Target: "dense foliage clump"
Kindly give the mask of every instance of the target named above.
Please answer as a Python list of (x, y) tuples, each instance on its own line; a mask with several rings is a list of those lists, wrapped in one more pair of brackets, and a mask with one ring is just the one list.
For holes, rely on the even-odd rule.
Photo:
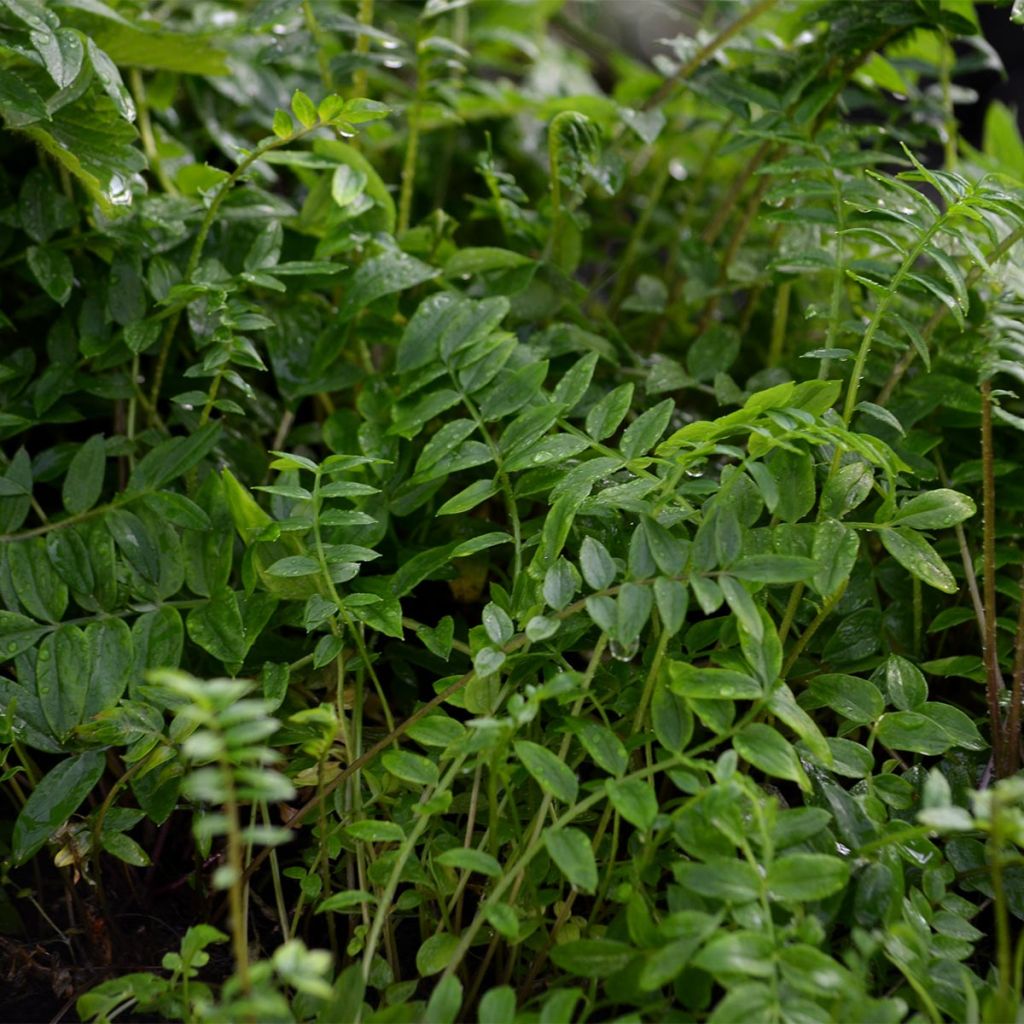
[[(992, 103), (973, 144), (957, 135), (964, 76), (999, 67), (970, 0), (765, 1), (682, 6), (650, 59), (616, 48), (604, 5), (522, 2), (347, 0), (0, 0), (0, 786), (0, 946), (8, 963), (4, 1013), (15, 1019), (236, 1021), (1017, 1021), (1024, 968), (1024, 787), (1020, 773), (1024, 658), (1020, 437), (1024, 424), (1024, 146), (1012, 110)], [(1021, 32), (1021, 0), (996, 10), (1002, 33)]]

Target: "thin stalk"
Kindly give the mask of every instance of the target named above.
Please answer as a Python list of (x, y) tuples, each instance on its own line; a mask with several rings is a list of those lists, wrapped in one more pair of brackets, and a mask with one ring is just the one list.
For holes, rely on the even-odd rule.
[(220, 758), (220, 766), (223, 774), (226, 794), (224, 809), (227, 820), (227, 862), (231, 872), (231, 883), (228, 891), (229, 909), (229, 921), (236, 969), (242, 991), (247, 995), (252, 991), (249, 970), (247, 924), (244, 908), (244, 893), (247, 883), (243, 858), (240, 811), (235, 788), (233, 770), (229, 755), (225, 751)]
[(1012, 776), (1017, 772), (1020, 766), (1021, 726), (1021, 704), (1024, 699), (1024, 578), (1022, 578), (1022, 594), (1018, 610), (1018, 618), (1015, 636), (1015, 651), (1011, 697), (1005, 732), (1007, 774)]
[[(352, 92), (354, 98), (366, 97), (368, 93), (368, 74), (365, 68), (360, 67), (354, 72)], [(361, 25), (372, 26), (374, 15), (374, 0), (359, 0), (357, 19)], [(354, 50), (357, 55), (364, 55), (369, 52), (370, 37), (363, 33), (357, 33)]]
[(173, 197), (178, 196), (178, 191), (172, 180), (167, 176), (163, 168), (152, 127), (149, 107), (141, 71), (137, 68), (131, 68), (129, 81), (135, 104), (140, 137), (149, 166), (164, 192)]
[(652, 216), (659, 203), (670, 176), (669, 167), (671, 161), (664, 159), (646, 198), (646, 203), (634, 225), (625, 250), (621, 258), (616, 281), (608, 305), (609, 316), (615, 316), (632, 280), (631, 271), (642, 241), (647, 235)]
[(848, 581), (844, 581), (832, 596), (825, 600), (820, 610), (816, 616), (804, 631), (794, 645), (784, 663), (781, 674), (785, 678), (799, 656), (820, 627), (831, 613), (844, 594)]
[(772, 330), (768, 360), (768, 366), (773, 367), (779, 365), (782, 359), (787, 329), (790, 300), (792, 289), (792, 281), (787, 280), (778, 287), (774, 304)]
[(888, 286), (885, 295), (881, 298), (867, 327), (857, 353), (847, 392), (843, 415), (844, 422), (849, 425), (856, 407), (859, 386), (875, 335), (892, 302), (895, 298), (903, 279), (910, 271), (925, 247), (958, 207), (954, 204), (944, 215), (936, 218), (927, 230), (908, 252)]
[(1003, 873), (1003, 856), (1005, 840), (1003, 832), (1004, 816), (998, 787), (994, 787), (991, 793), (991, 831), (988, 843), (990, 871), (993, 891), (993, 905), (996, 928), (996, 945), (998, 980), (996, 996), (996, 1021), (1011, 1021), (1017, 1018), (1017, 1007), (1012, 987), (1013, 966), (1012, 936), (1009, 918), (1008, 902)]
[(1004, 777), (1006, 766), (1003, 731), (999, 702), (999, 674), (996, 638), (996, 599), (995, 578), (996, 572), (995, 549), (995, 483), (993, 455), (991, 383), (987, 378), (981, 385), (982, 415), (981, 440), (983, 483), (982, 491), (983, 565), (983, 599), (985, 615), (985, 627), (983, 637), (983, 653), (986, 671), (987, 693), (994, 761), (997, 777)]
[(521, 525), (516, 499), (509, 474), (504, 467), (502, 453), (492, 437), (480, 413), (472, 399), (462, 391), (454, 371), (451, 376), (454, 385), (462, 395), (463, 403), (476, 425), (478, 430), (491, 452), (497, 471), (497, 475), (512, 530), (514, 549), (513, 578), (518, 578), (522, 570), (522, 548)]
[[(495, 880), (486, 899), (482, 901), (475, 917), (464, 931), (439, 981), (451, 976), (457, 971), (485, 920), (487, 911), (503, 899), (515, 880), (523, 875), (527, 867), (543, 848), (543, 838), (538, 834), (527, 846), (504, 875)], [(570, 807), (548, 827), (552, 831), (563, 829), (608, 797), (602, 789)], [(676, 755), (656, 765), (640, 769), (627, 775), (624, 779), (643, 779), (687, 762), (686, 758)]]
[(417, 164), (420, 130), (420, 116), (427, 83), (427, 73), (425, 62), (417, 59), (417, 84), (413, 101), (408, 111), (408, 130), (405, 154), (401, 173), (400, 194), (397, 234), (400, 235), (409, 228)]
[(662, 665), (670, 637), (669, 631), (663, 628), (658, 639), (657, 644), (645, 682), (640, 702), (635, 713), (632, 725), (632, 731), (634, 735), (642, 729)]
[[(368, 980), (373, 958), (387, 917), (391, 910), (395, 895), (401, 880), (401, 874), (419, 839), (431, 820), (430, 815), (420, 814), (399, 849), (397, 853), (392, 871), (380, 897), (377, 910), (367, 937), (363, 958), (363, 976)], [(425, 789), (418, 803), (423, 804), (436, 792), (445, 790), (449, 787), (468, 755), (461, 755), (452, 762), (447, 771), (436, 786)]]
[(302, 0), (303, 15), (308, 29), (316, 47), (316, 54), (318, 67), (322, 84), (328, 92), (333, 90), (332, 78), (330, 64), (324, 44), (324, 33), (316, 17), (311, 0)]

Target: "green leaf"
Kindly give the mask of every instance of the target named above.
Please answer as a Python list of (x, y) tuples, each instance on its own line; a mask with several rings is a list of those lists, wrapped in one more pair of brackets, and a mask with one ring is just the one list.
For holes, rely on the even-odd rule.
[(442, 978), (434, 988), (429, 998), (422, 1017), (423, 1024), (452, 1024), (456, 1019), (463, 1000), (463, 984), (456, 975), (449, 975)]
[(804, 517), (813, 507), (815, 499), (815, 485), (813, 461), (809, 455), (785, 450), (777, 450), (768, 462), (768, 467), (775, 481), (779, 495), (779, 501), (775, 510), (775, 515), (784, 522), (794, 522)]
[(583, 540), (580, 551), (580, 568), (584, 579), (593, 590), (601, 590), (611, 586), (614, 582), (617, 574), (615, 564), (607, 550), (601, 542), (587, 535)]
[(485, 550), (511, 542), (513, 537), (501, 532), (490, 532), (470, 539), (459, 544), (451, 552), (451, 558), (464, 558)]
[(807, 792), (811, 787), (794, 748), (778, 731), (762, 723), (750, 723), (734, 737), (734, 746), (738, 754), (750, 764), (769, 775), (798, 783)]
[(293, 94), (291, 103), (292, 111), (301, 124), (308, 129), (318, 122), (319, 116), (316, 107), (308, 96), (300, 90), (296, 90)]
[(899, 655), (889, 655), (877, 674), (882, 674), (890, 701), (898, 710), (907, 711), (914, 710), (926, 701), (928, 696), (928, 687), (923, 674), (913, 663)]
[(448, 850), (434, 858), (435, 862), (443, 866), (461, 870), (472, 871), (491, 877), (501, 877), (502, 869), (498, 861), (488, 853), (472, 848), (457, 847)]
[(346, 890), (334, 894), (319, 904), (317, 908), (317, 913), (342, 911), (352, 907), (372, 904), (378, 902), (373, 893), (361, 890)]
[(416, 954), (416, 966), (419, 973), (423, 978), (439, 973), (448, 966), (459, 944), (459, 938), (449, 933), (443, 932), (431, 936), (421, 945)]
[(662, 681), (663, 675), (655, 687), (652, 698), (650, 716), (653, 730), (660, 744), (667, 750), (681, 754), (692, 737), (694, 726), (693, 715), (685, 701), (670, 690)]
[(516, 756), (544, 792), (569, 805), (575, 803), (579, 786), (575, 773), (549, 749), (531, 741), (521, 740), (514, 743)]
[(709, 914), (692, 910), (683, 910), (672, 913), (671, 933), (672, 939), (663, 945), (647, 950), (639, 978), (639, 989), (648, 992), (655, 991), (674, 980), (685, 968), (693, 955), (705, 940), (713, 934), (719, 924), (719, 919)]
[(616, 628), (614, 637), (623, 648), (629, 648), (636, 643), (650, 616), (653, 606), (653, 595), (650, 587), (628, 582), (621, 586), (616, 602)]
[(139, 843), (123, 833), (104, 830), (100, 836), (100, 843), (104, 850), (124, 862), (136, 867), (145, 867), (151, 864), (150, 857)]
[(516, 997), (515, 990), (510, 986), (504, 985), (489, 990), (481, 997), (477, 1019), (479, 1024), (514, 1024), (516, 1012)]
[(855, 531), (833, 518), (816, 525), (812, 553), (818, 567), (811, 580), (812, 585), (817, 593), (823, 597), (831, 597), (849, 578), (854, 566), (859, 549), (859, 541)]
[(824, 899), (843, 889), (849, 880), (850, 868), (846, 862), (830, 855), (807, 853), (795, 853), (778, 858), (769, 866), (767, 876), (767, 887), (772, 898), (781, 901), (803, 902)]
[(40, 121), (51, 120), (46, 104), (41, 95), (20, 75), (12, 69), (0, 68), (0, 111), (8, 127), (14, 128)]
[(106, 760), (104, 751), (92, 751), (65, 759), (40, 780), (30, 794), (15, 823), (11, 842), (13, 858), (16, 864), (24, 864), (39, 850), (49, 837), (65, 824), (97, 784), (105, 768)]
[(752, 677), (732, 670), (703, 668), (676, 661), (669, 661), (670, 689), (681, 696), (722, 700), (755, 699), (762, 695), (761, 685)]
[(552, 397), (553, 402), (562, 406), (566, 414), (571, 413), (581, 401), (589, 388), (599, 358), (597, 353), (591, 352), (581, 357), (558, 382), (554, 390)]
[(492, 642), (497, 645), (507, 644), (512, 638), (514, 634), (514, 626), (512, 620), (504, 610), (490, 601), (485, 607), (482, 614), (482, 622), (487, 633)]
[(47, 555), (46, 543), (43, 538), (37, 537), (8, 544), (6, 548), (8, 567), (15, 594), (27, 612), (36, 619), (56, 623), (62, 618), (68, 602), (68, 588), (56, 573)]
[(102, 491), (106, 454), (106, 449), (103, 435), (93, 435), (76, 452), (69, 465), (64, 480), (62, 490), (63, 503), (68, 512), (77, 514), (87, 511), (95, 505)]
[(248, 647), (244, 635), (244, 627), (237, 597), (231, 590), (223, 588), (211, 596), (208, 602), (189, 611), (186, 622), (189, 637), (201, 647), (227, 666), (238, 665), (244, 660)]
[(159, 444), (138, 462), (129, 480), (127, 491), (159, 490), (192, 469), (213, 450), (220, 438), (221, 428), (216, 424), (207, 424), (186, 437), (175, 437)]
[(614, 433), (628, 413), (632, 400), (634, 388), (633, 383), (626, 383), (616, 388), (603, 397), (587, 414), (585, 425), (587, 433), (596, 440), (600, 441)]
[(618, 780), (608, 779), (605, 783), (605, 790), (612, 805), (621, 816), (641, 830), (646, 831), (652, 827), (658, 812), (658, 802), (653, 789), (648, 782), (638, 779), (628, 779)]
[(367, 183), (367, 177), (365, 173), (345, 164), (341, 164), (334, 171), (331, 182), (331, 193), (333, 201), (340, 207), (350, 206), (365, 190)]
[(878, 724), (877, 735), (879, 742), (894, 750), (906, 750), (928, 755), (940, 755), (955, 745), (954, 741), (942, 727), (931, 718), (915, 711), (898, 711), (883, 715)]
[(660, 571), (668, 576), (677, 576), (682, 572), (688, 552), (688, 543), (673, 535), (670, 531), (655, 520), (645, 516), (640, 522), (650, 554)]
[(871, 724), (884, 713), (885, 701), (877, 686), (870, 682), (851, 675), (839, 674), (823, 674), (813, 679), (808, 690), (800, 698), (800, 705), (810, 709), (829, 707), (851, 721), (860, 724)]
[(298, 578), (317, 574), (321, 572), (320, 563), (315, 559), (308, 556), (287, 556), (274, 562), (265, 570), (269, 576), (284, 578)]
[(438, 517), (448, 515), (460, 514), (471, 510), (497, 493), (500, 488), (496, 481), (484, 479), (480, 479), (475, 481), (441, 505), (436, 514)]
[(147, 26), (117, 23), (105, 25), (94, 34), (95, 41), (115, 65), (141, 68), (145, 70), (179, 72), (192, 75), (215, 76), (227, 74), (226, 54), (215, 47), (212, 39), (196, 33), (157, 31)]
[(338, 318), (341, 323), (352, 319), (359, 311), (371, 303), (385, 296), (406, 290), (438, 276), (440, 271), (402, 252), (390, 250), (363, 262), (349, 280), (338, 310)]
[(87, 719), (98, 713), (113, 708), (127, 688), (134, 664), (134, 650), (131, 630), (122, 619), (111, 618), (91, 623), (86, 627), (85, 636), (88, 646), (87, 665), (90, 671), (82, 718)]
[(874, 403), (862, 401), (856, 404), (855, 410), (886, 425), (900, 435), (905, 435), (903, 426), (893, 413), (887, 409)]
[(879, 529), (879, 536), (886, 550), (906, 569), (914, 576), (929, 585), (946, 593), (956, 593), (958, 589), (957, 583), (951, 572), (931, 545), (917, 532), (908, 528)]
[(592, 893), (596, 890), (598, 882), (598, 874), (596, 862), (590, 840), (584, 832), (574, 828), (548, 828), (543, 833), (542, 839), (545, 847), (552, 860), (571, 885), (586, 893)]
[(361, 820), (346, 826), (345, 832), (358, 841), (376, 843), (401, 842), (406, 838), (401, 826), (389, 821)]
[(610, 939), (578, 939), (555, 945), (551, 952), (551, 959), (556, 965), (569, 973), (588, 978), (606, 978), (625, 967), (637, 953), (629, 944)]
[(545, 573), (542, 590), (545, 600), (549, 606), (557, 611), (564, 609), (572, 599), (576, 592), (578, 585), (578, 577), (573, 567), (564, 558), (559, 558)]
[(688, 607), (688, 590), (684, 584), (676, 580), (671, 580), (660, 577), (654, 581), (654, 597), (662, 627), (671, 637), (680, 631), (685, 621)]
[(36, 686), (40, 705), (54, 736), (62, 738), (82, 721), (92, 668), (89, 643), (84, 632), (75, 626), (66, 623), (44, 639), (39, 648), (36, 659)]
[(751, 977), (770, 977), (775, 971), (775, 946), (769, 936), (761, 932), (737, 931), (721, 934), (712, 939), (691, 961), (692, 965), (719, 977), (729, 978), (737, 975)]
[(39, 284), (53, 300), (62, 305), (69, 299), (74, 281), (74, 272), (70, 259), (62, 250), (50, 247), (30, 246), (26, 251), (28, 265)]
[(397, 778), (417, 786), (433, 786), (437, 784), (439, 776), (436, 764), (424, 756), (401, 750), (390, 750), (381, 756), (381, 763), (385, 770)]
[(575, 735), (594, 762), (603, 770), (613, 775), (619, 775), (626, 771), (628, 764), (628, 755), (625, 747), (617, 735), (607, 727), (586, 719), (572, 719), (567, 722), (567, 729)]
[(733, 858), (711, 857), (704, 863), (684, 863), (677, 868), (677, 878), (681, 885), (708, 898), (720, 900), (734, 904), (742, 904), (758, 899), (761, 893), (762, 880), (756, 868), (745, 862)]
[(468, 247), (459, 250), (450, 257), (444, 266), (444, 277), (454, 280), (475, 274), (498, 270), (505, 270), (528, 265), (533, 262), (530, 258), (510, 250), (496, 247)]
[(156, 541), (141, 518), (134, 513), (122, 508), (109, 509), (104, 518), (104, 522), (120, 551), (128, 562), (145, 580), (155, 583), (160, 579), (160, 553)]
[(819, 566), (815, 558), (803, 558), (798, 555), (749, 555), (729, 565), (729, 572), (742, 580), (750, 580), (757, 583), (801, 583), (810, 579)]
[(281, 109), (277, 109), (273, 115), (272, 124), (272, 130), (277, 137), (283, 139), (287, 138), (292, 134), (294, 127), (291, 117), (287, 112)]
[(0, 663), (12, 659), (35, 644), (38, 639), (46, 633), (46, 627), (42, 627), (30, 618), (15, 612), (0, 610)]
[(724, 575), (719, 578), (718, 583), (730, 609), (734, 613), (741, 628), (752, 636), (757, 643), (763, 639), (763, 631), (764, 627), (759, 608), (746, 588), (737, 580), (731, 576)]
[[(631, 460), (650, 451), (660, 440), (671, 418), (675, 405), (673, 399), (666, 399), (643, 413), (624, 430), (619, 448), (626, 459)], [(588, 415), (588, 432), (595, 436), (589, 427), (590, 419)]]
[(972, 517), (976, 512), (976, 505), (969, 496), (950, 489), (939, 489), (919, 495), (904, 503), (892, 519), (894, 525), (923, 530), (947, 528)]

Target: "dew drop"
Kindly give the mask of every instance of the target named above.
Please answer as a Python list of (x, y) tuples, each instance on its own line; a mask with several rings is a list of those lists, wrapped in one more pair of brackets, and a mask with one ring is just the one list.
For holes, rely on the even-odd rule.
[(17, 643), (12, 641), (7, 646), (8, 652), (13, 654), (17, 651), (18, 647)]
[(391, 69), (398, 69), (402, 68), (404, 63), (401, 59), (395, 58), (387, 58), (382, 61), (384, 67)]
[(614, 659), (623, 662), (630, 662), (636, 655), (639, 648), (639, 639), (635, 640), (630, 645), (623, 645), (619, 641), (612, 639), (609, 645), (609, 652)]
[(118, 174), (112, 174), (106, 190), (107, 199), (114, 205), (123, 206), (131, 205), (133, 198), (132, 193), (128, 182), (125, 178)]

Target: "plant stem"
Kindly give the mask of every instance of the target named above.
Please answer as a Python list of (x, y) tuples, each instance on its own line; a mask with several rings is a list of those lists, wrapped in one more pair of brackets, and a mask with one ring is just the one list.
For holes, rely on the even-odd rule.
[(936, 218), (907, 254), (896, 273), (886, 287), (886, 291), (878, 303), (866, 330), (858, 350), (848, 386), (846, 400), (844, 404), (843, 417), (845, 423), (849, 424), (855, 411), (860, 383), (875, 334), (895, 297), (904, 277), (908, 274), (925, 247), (958, 207), (955, 203), (946, 213)]
[(995, 577), (996, 572), (995, 551), (995, 487), (992, 424), (991, 382), (987, 379), (981, 383), (981, 444), (983, 484), (982, 506), (983, 548), (983, 598), (985, 614), (985, 626), (983, 638), (983, 655), (986, 669), (987, 693), (994, 761), (997, 777), (1004, 777), (1007, 769), (1003, 728), (999, 704), (999, 673), (996, 640), (996, 600)]
[(413, 101), (408, 110), (408, 130), (406, 147), (401, 176), (399, 210), (397, 230), (399, 236), (409, 228), (418, 156), (421, 109), (426, 90), (427, 72), (425, 61), (417, 59), (417, 84)]

